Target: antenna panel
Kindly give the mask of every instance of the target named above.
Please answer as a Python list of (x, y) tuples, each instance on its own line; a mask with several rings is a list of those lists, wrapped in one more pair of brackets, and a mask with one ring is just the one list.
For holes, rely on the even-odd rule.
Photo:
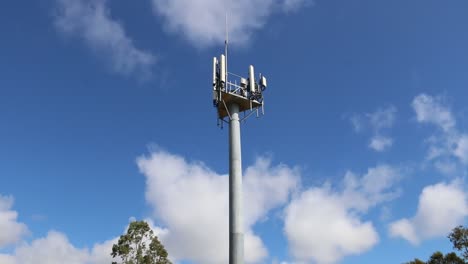
[(217, 76), (217, 71), (218, 61), (216, 57), (214, 57), (213, 60), (213, 89), (216, 90)]
[(248, 82), (247, 79), (241, 77), (240, 79), (240, 83), (242, 88), (246, 88), (248, 86)]
[(251, 93), (255, 93), (256, 92), (254, 73), (254, 69), (253, 65), (250, 65), (249, 68), (249, 83), (250, 91)]
[(226, 83), (226, 60), (225, 55), (222, 54), (220, 57), (220, 78), (221, 82)]
[(260, 83), (261, 86), (265, 88), (267, 87), (267, 80), (265, 76), (261, 76)]

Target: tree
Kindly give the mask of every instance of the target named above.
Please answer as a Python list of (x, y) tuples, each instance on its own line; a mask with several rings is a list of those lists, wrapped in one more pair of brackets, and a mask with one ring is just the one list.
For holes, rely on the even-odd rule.
[[(126, 234), (121, 235), (117, 243), (113, 245), (111, 255), (114, 259), (117, 257), (121, 259), (121, 264), (172, 264), (168, 259), (168, 254), (164, 247), (157, 237), (145, 221), (135, 221), (130, 223), (129, 227)], [(118, 264), (118, 262), (112, 262), (112, 264)]]
[(466, 262), (462, 259), (457, 256), (454, 252), (453, 252), (446, 254), (445, 259), (446, 263), (449, 264), (465, 264)]
[(427, 264), (445, 264), (445, 258), (443, 254), (439, 251), (433, 253), (430, 258)]
[(444, 256), (442, 252), (436, 251), (438, 252), (433, 253), (430, 258), (427, 262), (425, 262), (419, 259), (415, 259), (415, 260), (405, 263), (406, 264), (464, 264), (466, 263), (453, 252), (449, 253)]
[(462, 253), (462, 259), (457, 254), (453, 252), (449, 253), (444, 256), (440, 251), (433, 253), (428, 261), (424, 262), (418, 259), (416, 259), (410, 262), (404, 264), (466, 264), (468, 260), (468, 229), (462, 226), (458, 226), (452, 230), (448, 237), (452, 243), (454, 248)]
[(425, 262), (420, 260), (421, 259), (415, 259), (415, 260), (408, 262), (404, 263), (407, 264), (427, 264)]
[(443, 253), (439, 252), (435, 252), (430, 258), (427, 264), (464, 264), (466, 263), (453, 252), (449, 253), (444, 256)]
[(465, 261), (468, 261), (468, 228), (464, 228), (463, 226), (459, 226), (455, 228), (454, 228), (448, 237), (452, 243), (454, 248), (455, 249), (459, 251), (460, 251), (462, 256)]

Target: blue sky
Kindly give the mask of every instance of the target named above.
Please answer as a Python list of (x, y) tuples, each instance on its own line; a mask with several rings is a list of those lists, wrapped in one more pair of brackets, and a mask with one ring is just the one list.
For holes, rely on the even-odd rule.
[[(242, 125), (246, 244), (245, 255), (247, 263), (401, 263), (417, 257), (425, 259), (435, 250), (451, 251), (447, 235), (455, 225), (467, 224), (468, 214), (467, 167), (468, 163), (468, 73), (468, 1), (404, 0), (232, 0), (229, 4), (230, 51), (229, 70), (246, 76), (249, 63), (268, 77), (269, 86), (265, 94), (266, 115), (259, 119), (251, 118)], [(108, 263), (111, 245), (133, 218), (149, 220), (176, 263), (227, 263), (227, 216), (228, 130), (216, 127), (216, 112), (211, 103), (211, 59), (223, 52), (225, 3), (221, 1), (157, 0), (132, 1), (112, 0), (42, 0), (29, 2), (7, 1), (0, 10), (0, 155), (0, 264), (55, 263), (90, 264)]]

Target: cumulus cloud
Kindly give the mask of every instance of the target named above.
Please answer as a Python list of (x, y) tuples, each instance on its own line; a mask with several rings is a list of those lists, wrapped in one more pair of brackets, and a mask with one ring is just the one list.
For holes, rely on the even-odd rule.
[(417, 212), (413, 218), (404, 218), (391, 223), (389, 230), (392, 237), (400, 237), (408, 241), (413, 244), (419, 244), (422, 240), (440, 236), (444, 236), (454, 227), (464, 222), (464, 218), (468, 215), (468, 196), (461, 182), (455, 181), (449, 184), (445, 183), (440, 183), (425, 187), (420, 195)]
[(113, 245), (117, 240), (117, 238), (100, 244), (95, 244), (92, 249), (75, 247), (69, 240), (65, 234), (55, 231), (49, 231), (46, 237), (35, 239), (30, 244), (26, 243), (17, 247), (13, 255), (0, 255), (0, 263), (4, 264), (61, 264), (65, 263), (70, 264), (107, 264), (113, 262), (110, 253)]
[(398, 169), (388, 165), (380, 165), (369, 169), (368, 172), (360, 177), (354, 173), (348, 171), (345, 175), (343, 182), (344, 189), (342, 193), (343, 201), (347, 206), (349, 208), (353, 208), (363, 212), (365, 212), (370, 208), (380, 203), (390, 201), (396, 198), (400, 195), (401, 191), (394, 186), (401, 180), (401, 171)]
[(387, 165), (381, 165), (374, 168), (370, 168), (367, 173), (359, 177), (351, 172), (346, 173), (343, 181), (341, 190), (333, 190), (329, 184), (321, 187), (313, 187), (303, 192), (292, 200), (285, 210), (285, 225), (284, 229), (289, 245), (292, 256), (298, 261), (307, 263), (311, 261), (321, 264), (329, 264), (338, 262), (345, 256), (363, 253), (373, 247), (380, 240), (372, 222), (362, 220), (362, 215), (376, 205), (396, 198), (400, 193), (395, 189), (395, 185), (401, 177), (399, 170)]
[(18, 213), (15, 211), (11, 210), (14, 201), (12, 196), (4, 196), (0, 195), (0, 248), (9, 245), (16, 243), (21, 240), (19, 239), (28, 232), (26, 225), (17, 221)]
[(394, 125), (396, 117), (397, 110), (395, 106), (389, 106), (385, 108), (378, 108), (375, 112), (363, 114), (355, 114), (350, 117), (350, 121), (356, 133), (360, 133), (368, 130), (372, 135), (368, 146), (375, 151), (379, 152), (383, 152), (389, 148), (393, 145), (393, 139), (388, 136), (386, 136), (384, 132), (389, 129)]
[(179, 33), (184, 36), (196, 46), (204, 46), (222, 43), (225, 38), (225, 23), (226, 3), (228, 3), (229, 17), (229, 33), (231, 42), (244, 43), (250, 39), (254, 32), (264, 26), (269, 16), (275, 12), (289, 12), (297, 10), (309, 3), (309, 0), (238, 0), (234, 1), (200, 0), (196, 1), (188, 0), (152, 0), (154, 8), (156, 14), (163, 17), (166, 26), (169, 31)]
[(444, 130), (449, 131), (455, 127), (456, 122), (449, 108), (445, 106), (441, 97), (435, 97), (425, 94), (420, 94), (413, 99), (412, 106), (416, 113), (417, 121), (423, 123), (431, 123), (438, 126)]
[[(228, 176), (215, 173), (200, 162), (188, 162), (182, 157), (162, 151), (156, 151), (147, 156), (140, 157), (137, 161), (139, 168), (146, 178), (146, 199), (154, 209), (154, 215), (164, 226), (164, 234), (161, 239), (173, 256), (180, 260), (189, 260), (199, 263), (227, 263), (228, 254)], [(272, 166), (269, 159), (259, 158), (254, 165), (246, 169), (244, 177), (245, 251), (245, 262), (250, 263), (257, 263), (262, 261), (268, 253), (260, 237), (254, 234), (252, 226), (264, 219), (269, 211), (286, 203), (291, 192), (299, 182), (298, 170), (284, 165)]]
[(447, 174), (451, 174), (457, 171), (457, 161), (463, 164), (468, 164), (468, 134), (457, 129), (456, 120), (449, 106), (444, 101), (443, 97), (432, 96), (425, 94), (420, 94), (413, 99), (412, 106), (416, 116), (416, 120), (420, 123), (433, 125), (439, 129), (435, 134), (427, 139), (429, 147), (427, 156), (427, 160), (434, 161), (434, 166), (443, 173)]
[[(222, 263), (228, 260), (228, 176), (216, 174), (200, 162), (189, 163), (179, 156), (160, 151), (138, 159), (140, 170), (145, 174), (147, 182), (146, 200), (154, 207), (156, 218), (165, 226), (156, 226), (152, 218), (146, 220), (170, 252), (171, 259), (175, 261), (189, 260), (198, 263)], [(299, 183), (299, 170), (283, 165), (273, 166), (268, 158), (258, 158), (254, 165), (247, 168), (244, 173), (245, 229), (245, 263), (259, 263), (267, 256), (268, 252), (261, 238), (254, 233), (253, 226), (266, 219), (270, 210), (283, 206), (289, 199), (291, 193)], [(17, 246), (12, 254), (0, 254), (0, 263), (15, 264), (50, 264), (59, 263), (82, 264), (106, 264), (112, 261), (110, 254), (112, 246), (118, 238), (95, 244), (92, 248), (80, 248), (72, 244), (66, 235), (57, 231), (51, 231), (44, 237), (36, 239), (29, 243), (23, 242)], [(2, 213), (9, 212), (12, 204), (12, 198), (0, 198), (0, 230), (13, 230), (18, 225), (16, 222), (5, 228), (1, 225)], [(16, 219), (16, 215), (5, 219)], [(6, 234), (2, 231), (0, 238)]]
[(22, 246), (16, 249), (16, 253), (15, 255), (17, 263), (30, 264), (57, 264), (62, 263), (79, 264), (86, 263), (88, 256), (88, 252), (82, 249), (78, 249), (71, 245), (66, 236), (58, 232), (52, 231), (44, 238), (35, 240), (29, 245)]
[(0, 248), (16, 243), (13, 254), (0, 254), (0, 263), (5, 264), (60, 264), (64, 263), (77, 264), (107, 264), (111, 262), (110, 254), (112, 246), (117, 240), (117, 238), (101, 243), (95, 244), (91, 250), (84, 248), (77, 248), (70, 243), (66, 235), (56, 231), (49, 231), (46, 237), (35, 239), (30, 243), (26, 243), (20, 239), (25, 233), (29, 233), (27, 226), (25, 224), (17, 222), (17, 212), (11, 210), (13, 203), (13, 197), (0, 195)]
[(323, 189), (312, 189), (303, 193), (289, 205), (286, 211), (285, 227), (285, 231), (289, 240), (292, 255), (296, 258), (304, 261), (312, 259), (318, 263), (337, 263), (344, 255), (357, 254), (366, 251), (378, 242), (378, 236), (371, 222), (363, 222), (356, 216), (348, 212), (347, 208), (342, 205), (340, 197)]
[(89, 253), (89, 264), (106, 264), (110, 263), (115, 260), (110, 256), (110, 252), (112, 252), (112, 246), (117, 243), (117, 242), (119, 238), (117, 237), (112, 239), (105, 241), (101, 243), (94, 243), (93, 247)]
[(15, 260), (13, 256), (8, 255), (0, 254), (0, 263), (5, 264), (15, 264)]
[(115, 72), (127, 75), (135, 73), (145, 78), (149, 76), (152, 67), (155, 63), (155, 56), (149, 52), (136, 48), (131, 38), (128, 37), (122, 25), (111, 17), (109, 8), (107, 6), (107, 0), (56, 0), (57, 8), (57, 14), (55, 18), (55, 25), (58, 31), (68, 36), (73, 36), (81, 40), (93, 50), (97, 53), (104, 55)]

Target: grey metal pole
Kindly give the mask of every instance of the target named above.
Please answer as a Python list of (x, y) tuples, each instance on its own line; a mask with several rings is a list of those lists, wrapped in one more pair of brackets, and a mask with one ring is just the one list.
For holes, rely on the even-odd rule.
[(229, 175), (229, 264), (244, 264), (244, 259), (243, 225), (242, 218), (243, 217), (242, 210), (242, 175), (241, 152), (240, 124), (239, 117), (239, 106), (236, 104), (230, 104), (228, 107), (231, 115), (229, 135), (229, 153), (230, 161), (229, 168), (230, 166)]

